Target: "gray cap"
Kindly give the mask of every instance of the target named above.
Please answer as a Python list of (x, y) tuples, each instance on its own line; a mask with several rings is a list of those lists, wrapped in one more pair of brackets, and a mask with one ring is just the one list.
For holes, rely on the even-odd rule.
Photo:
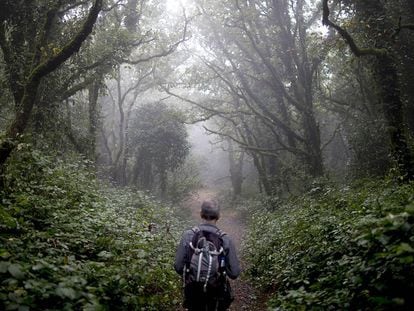
[(201, 206), (201, 212), (200, 214), (203, 219), (210, 220), (219, 219), (220, 215), (220, 210), (219, 206), (217, 202), (213, 200), (207, 200), (203, 202)]

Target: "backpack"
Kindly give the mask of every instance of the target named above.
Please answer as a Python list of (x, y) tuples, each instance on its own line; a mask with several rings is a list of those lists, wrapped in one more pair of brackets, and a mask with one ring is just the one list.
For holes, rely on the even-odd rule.
[(222, 282), (226, 280), (225, 273), (225, 257), (222, 237), (226, 234), (218, 229), (214, 232), (206, 231), (202, 230), (198, 227), (194, 227), (193, 230), (194, 234), (192, 240), (189, 244), (187, 260), (185, 271), (188, 274), (184, 276), (185, 284), (196, 284), (197, 287), (202, 287), (204, 292), (206, 292), (208, 288), (217, 288)]

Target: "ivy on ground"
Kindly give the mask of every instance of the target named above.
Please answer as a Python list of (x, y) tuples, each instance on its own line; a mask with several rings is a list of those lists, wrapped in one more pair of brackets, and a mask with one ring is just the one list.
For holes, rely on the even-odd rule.
[(100, 184), (89, 170), (87, 161), (60, 161), (32, 149), (26, 145), (22, 145), (14, 157), (9, 161), (4, 180), (6, 186), (1, 194), (0, 211), (0, 310), (175, 310), (180, 300), (180, 284), (172, 268), (177, 232), (171, 231), (177, 226), (171, 210), (140, 192), (116, 189)]
[(353, 186), (340, 188), (332, 186), (316, 187), (306, 195), (276, 206), (272, 200), (254, 216), (250, 228), (250, 234), (246, 242), (245, 257), (249, 264), (248, 272), (252, 280), (263, 289), (271, 293), (270, 308), (277, 310), (414, 310), (414, 304), (414, 204), (414, 184), (400, 185), (390, 182), (378, 182), (366, 181)]

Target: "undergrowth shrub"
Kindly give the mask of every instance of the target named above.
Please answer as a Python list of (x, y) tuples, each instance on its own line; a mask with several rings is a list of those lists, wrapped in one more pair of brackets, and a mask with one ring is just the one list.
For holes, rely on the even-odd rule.
[(178, 232), (173, 231), (177, 226), (170, 209), (139, 192), (115, 189), (100, 184), (88, 169), (90, 163), (80, 160), (69, 162), (46, 156), (24, 144), (9, 162), (5, 176), (5, 188), (1, 194), (0, 211), (0, 310), (175, 310), (179, 302), (179, 283), (172, 267), (172, 263)]
[(271, 293), (270, 307), (276, 310), (414, 310), (414, 216), (414, 185), (397, 185), (390, 182), (362, 182), (352, 187), (336, 188), (331, 186), (314, 188), (307, 195), (276, 206), (269, 204), (267, 212), (263, 207), (253, 218), (250, 228), (250, 233), (245, 246), (245, 256), (249, 263), (248, 274), (256, 284)]

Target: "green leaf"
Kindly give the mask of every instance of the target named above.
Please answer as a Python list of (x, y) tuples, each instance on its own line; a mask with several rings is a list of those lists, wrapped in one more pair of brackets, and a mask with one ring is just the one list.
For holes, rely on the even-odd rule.
[(405, 264), (412, 264), (414, 261), (414, 256), (404, 256), (406, 257), (399, 258), (400, 263)]
[(41, 263), (39, 263), (37, 264), (33, 266), (32, 265), (32, 270), (37, 271), (43, 269), (45, 266)]
[(4, 249), (0, 249), (0, 257), (4, 259), (6, 259), (10, 257), (11, 255), (8, 251)]
[(414, 253), (414, 249), (407, 243), (402, 243), (396, 247), (396, 251), (397, 255), (399, 255), (405, 253)]
[(73, 288), (65, 287), (58, 287), (56, 290), (56, 294), (62, 298), (67, 298), (72, 299), (70, 300), (76, 299), (76, 292)]
[(1, 261), (0, 264), (0, 273), (5, 273), (7, 272), (10, 265), (10, 262)]
[(9, 303), (6, 308), (6, 310), (18, 310), (19, 306), (19, 304), (13, 303)]
[(24, 272), (22, 270), (22, 266), (19, 264), (12, 264), (8, 267), (8, 271), (14, 278), (19, 279), (23, 279), (25, 276)]
[(113, 255), (111, 252), (105, 251), (101, 251), (97, 256), (104, 259), (108, 259), (114, 256)]
[(137, 256), (139, 258), (145, 258), (147, 254), (145, 250), (140, 249), (139, 251), (138, 249)]

